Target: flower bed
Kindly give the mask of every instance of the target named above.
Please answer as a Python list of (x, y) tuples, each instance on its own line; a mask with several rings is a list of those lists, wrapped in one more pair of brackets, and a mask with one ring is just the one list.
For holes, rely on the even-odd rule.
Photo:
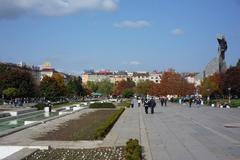
[(54, 149), (44, 150), (40, 150), (27, 157), (24, 159), (22, 160), (125, 160), (125, 152), (124, 147), (103, 147), (105, 148), (87, 149)]

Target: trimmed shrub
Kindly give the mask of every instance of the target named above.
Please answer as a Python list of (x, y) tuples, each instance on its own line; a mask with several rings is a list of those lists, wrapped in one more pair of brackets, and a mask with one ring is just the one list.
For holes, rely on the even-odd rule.
[(42, 103), (39, 103), (31, 107), (33, 108), (37, 108), (39, 110), (43, 110), (44, 108), (45, 106), (46, 108), (46, 104)]
[(136, 139), (130, 139), (126, 144), (126, 160), (141, 160), (141, 146), (139, 145), (139, 141)]
[(93, 103), (95, 104), (90, 104), (89, 108), (116, 108), (116, 106), (112, 103)]
[(115, 111), (117, 112), (113, 113), (113, 115), (106, 120), (96, 131), (95, 135), (94, 136), (95, 139), (100, 139), (104, 138), (114, 125), (115, 123), (123, 112), (124, 112), (125, 109), (123, 108), (120, 109)]

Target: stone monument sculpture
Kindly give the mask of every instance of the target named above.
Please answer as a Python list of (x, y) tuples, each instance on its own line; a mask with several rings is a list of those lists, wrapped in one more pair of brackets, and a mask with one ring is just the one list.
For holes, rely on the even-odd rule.
[(221, 72), (221, 73), (226, 71), (225, 55), (225, 53), (227, 49), (227, 43), (224, 36), (223, 35), (218, 37), (217, 36), (217, 40), (219, 44), (218, 50), (219, 54), (218, 56), (219, 56), (218, 60), (219, 58), (219, 72)]
[(224, 36), (222, 35), (217, 37), (218, 45), (218, 53), (217, 57), (216, 57), (209, 62), (203, 71), (203, 72), (196, 75), (196, 79), (199, 83), (200, 85), (201, 80), (202, 80), (206, 77), (213, 75), (215, 73), (222, 73), (226, 71), (227, 70), (227, 66), (225, 60), (225, 53), (228, 47), (227, 42)]

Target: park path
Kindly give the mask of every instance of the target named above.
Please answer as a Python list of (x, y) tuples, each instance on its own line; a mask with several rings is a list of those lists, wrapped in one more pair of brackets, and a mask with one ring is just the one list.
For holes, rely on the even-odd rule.
[[(0, 138), (0, 145), (5, 146), (45, 146), (73, 148), (89, 148), (103, 146), (120, 146), (125, 145), (130, 138), (137, 138), (143, 147), (143, 155), (146, 160), (230, 160), (240, 160), (240, 109), (225, 109), (206, 107), (194, 107), (190, 108), (186, 106), (182, 106), (177, 104), (170, 104), (166, 107), (160, 107), (158, 103), (153, 114), (144, 114), (144, 107), (127, 108), (107, 136), (103, 141), (85, 141), (70, 142), (62, 141), (36, 141), (31, 138), (38, 136), (43, 131), (55, 129), (57, 125), (69, 120), (77, 118), (81, 114), (91, 111), (87, 109), (59, 119), (18, 132), (5, 137)], [(231, 124), (239, 124), (234, 127), (228, 128), (224, 126), (231, 126)]]
[(170, 104), (166, 107), (161, 107), (157, 105), (154, 114), (144, 114), (144, 107), (135, 107), (126, 110), (109, 134), (103, 141), (103, 145), (112, 145), (110, 146), (124, 145), (129, 138), (135, 138), (139, 139), (142, 146), (143, 146), (145, 159), (150, 160), (201, 160), (205, 159), (210, 160), (236, 160), (240, 159), (240, 128), (236, 127), (232, 128), (227, 128), (223, 126), (232, 123), (240, 123), (240, 109), (224, 109), (205, 107), (196, 108), (198, 107), (189, 108), (186, 106), (181, 106), (177, 104)]

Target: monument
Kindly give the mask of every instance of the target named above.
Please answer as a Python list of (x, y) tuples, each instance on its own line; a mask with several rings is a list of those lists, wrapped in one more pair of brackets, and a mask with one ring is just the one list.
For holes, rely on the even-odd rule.
[(228, 47), (227, 44), (225, 37), (222, 35), (220, 36), (218, 36), (217, 39), (219, 45), (218, 48), (218, 55), (208, 63), (203, 72), (196, 75), (196, 80), (200, 82), (197, 83), (200, 84), (201, 80), (202, 80), (206, 77), (210, 76), (216, 73), (223, 73), (227, 70), (227, 66), (225, 60), (225, 53)]

